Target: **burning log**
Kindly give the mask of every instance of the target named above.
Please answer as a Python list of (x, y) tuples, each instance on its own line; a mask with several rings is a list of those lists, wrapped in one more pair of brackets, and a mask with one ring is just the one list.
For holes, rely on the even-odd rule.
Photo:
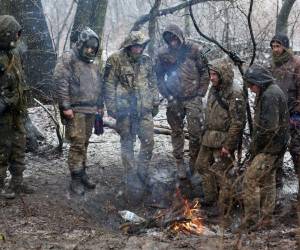
[(179, 188), (176, 193), (174, 201), (172, 205), (169, 209), (159, 210), (153, 217), (148, 219), (141, 223), (126, 223), (121, 225), (119, 228), (128, 234), (137, 234), (142, 232), (146, 229), (155, 228), (153, 227), (161, 228), (165, 228), (171, 232), (175, 234), (179, 233), (201, 235), (204, 230), (200, 207), (200, 203), (198, 199), (195, 199), (191, 202), (181, 196)]

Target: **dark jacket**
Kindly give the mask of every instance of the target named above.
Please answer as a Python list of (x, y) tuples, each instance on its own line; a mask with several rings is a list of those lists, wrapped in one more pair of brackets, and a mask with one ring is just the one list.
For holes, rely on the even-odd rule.
[(276, 80), (276, 84), (278, 84), (284, 93), (286, 97), (288, 102), (288, 106), (290, 113), (296, 112), (300, 112), (300, 58), (297, 56), (291, 55), (289, 60), (285, 63), (278, 65), (272, 64), (271, 69), (273, 76)]
[(157, 56), (155, 68), (157, 76), (160, 93), (167, 98), (173, 98), (181, 100), (186, 100), (191, 99), (196, 96), (205, 96), (209, 83), (207, 67), (207, 61), (199, 45), (195, 43), (185, 41), (183, 33), (179, 27), (175, 25), (170, 25), (165, 29), (164, 33), (169, 32), (177, 36), (181, 43), (181, 47), (177, 50), (172, 49), (167, 46), (160, 48)]
[(276, 154), (280, 153), (287, 144), (289, 137), (288, 121), (289, 117), (287, 105), (286, 98), (283, 92), (277, 84), (269, 83), (265, 89), (262, 89), (262, 91), (256, 99), (255, 104), (254, 127), (252, 139), (250, 147), (251, 154), (254, 155), (261, 153)]

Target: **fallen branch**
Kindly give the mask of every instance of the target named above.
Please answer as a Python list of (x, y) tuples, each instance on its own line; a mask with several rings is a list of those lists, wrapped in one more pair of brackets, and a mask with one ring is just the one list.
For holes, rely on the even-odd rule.
[(33, 98), (34, 101), (44, 109), (54, 123), (55, 124), (55, 128), (59, 143), (58, 149), (61, 151), (62, 150), (63, 142), (63, 137), (60, 132), (61, 131), (60, 128), (60, 124), (57, 120), (52, 114), (47, 107), (38, 100), (35, 98)]
[[(154, 133), (157, 134), (167, 135), (171, 135), (171, 129), (169, 127), (160, 125), (161, 126), (154, 126)], [(117, 131), (117, 128), (115, 123), (107, 120), (104, 120), (103, 123), (104, 127), (107, 127), (113, 129)], [(187, 130), (184, 130), (185, 139), (189, 140), (189, 134), (188, 136)]]

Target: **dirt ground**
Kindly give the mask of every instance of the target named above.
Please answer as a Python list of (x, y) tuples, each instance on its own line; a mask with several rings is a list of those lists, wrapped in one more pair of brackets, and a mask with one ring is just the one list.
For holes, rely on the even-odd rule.
[[(41, 108), (30, 109), (30, 115), (33, 122), (46, 137), (40, 144), (39, 152), (26, 154), (27, 169), (25, 173), (25, 181), (37, 190), (33, 195), (23, 195), (13, 200), (0, 200), (0, 249), (126, 249), (130, 250), (139, 249), (147, 250), (158, 249), (287, 249), (296, 249), (295, 243), (296, 215), (292, 200), (295, 196), (294, 179), (292, 178), (281, 194), (285, 209), (280, 209), (281, 213), (275, 218), (275, 224), (271, 229), (238, 236), (226, 230), (224, 235), (216, 220), (204, 219), (204, 223), (210, 232), (199, 236), (179, 234), (173, 235), (163, 229), (152, 229), (138, 235), (126, 235), (118, 228), (124, 222), (117, 212), (121, 210), (130, 210), (143, 217), (148, 217), (154, 213), (156, 209), (145, 207), (142, 202), (134, 205), (128, 204), (124, 198), (124, 171), (122, 167), (119, 153), (120, 148), (118, 135), (113, 130), (106, 128), (104, 136), (92, 136), (89, 151), (88, 172), (98, 184), (96, 190), (87, 192), (84, 197), (74, 197), (68, 192), (69, 176), (66, 161), (68, 145), (64, 146), (62, 154), (58, 153), (55, 149), (57, 142), (55, 134), (54, 125)], [(156, 135), (152, 166), (158, 169), (174, 165), (171, 152), (170, 136)], [(163, 110), (156, 119), (156, 123), (166, 123)]]

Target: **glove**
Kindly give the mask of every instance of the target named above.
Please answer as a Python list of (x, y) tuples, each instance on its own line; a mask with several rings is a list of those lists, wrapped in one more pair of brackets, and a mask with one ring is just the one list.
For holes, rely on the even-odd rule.
[(8, 106), (4, 103), (5, 102), (0, 99), (0, 115), (2, 115), (5, 111), (7, 107)]
[(154, 106), (152, 110), (152, 116), (154, 117), (158, 114), (159, 110), (159, 106)]
[(100, 135), (104, 133), (103, 125), (103, 121), (102, 117), (98, 112), (95, 117), (94, 130), (94, 132), (96, 135)]
[(291, 127), (294, 128), (300, 128), (300, 114), (299, 112), (295, 112), (291, 114), (289, 121)]

